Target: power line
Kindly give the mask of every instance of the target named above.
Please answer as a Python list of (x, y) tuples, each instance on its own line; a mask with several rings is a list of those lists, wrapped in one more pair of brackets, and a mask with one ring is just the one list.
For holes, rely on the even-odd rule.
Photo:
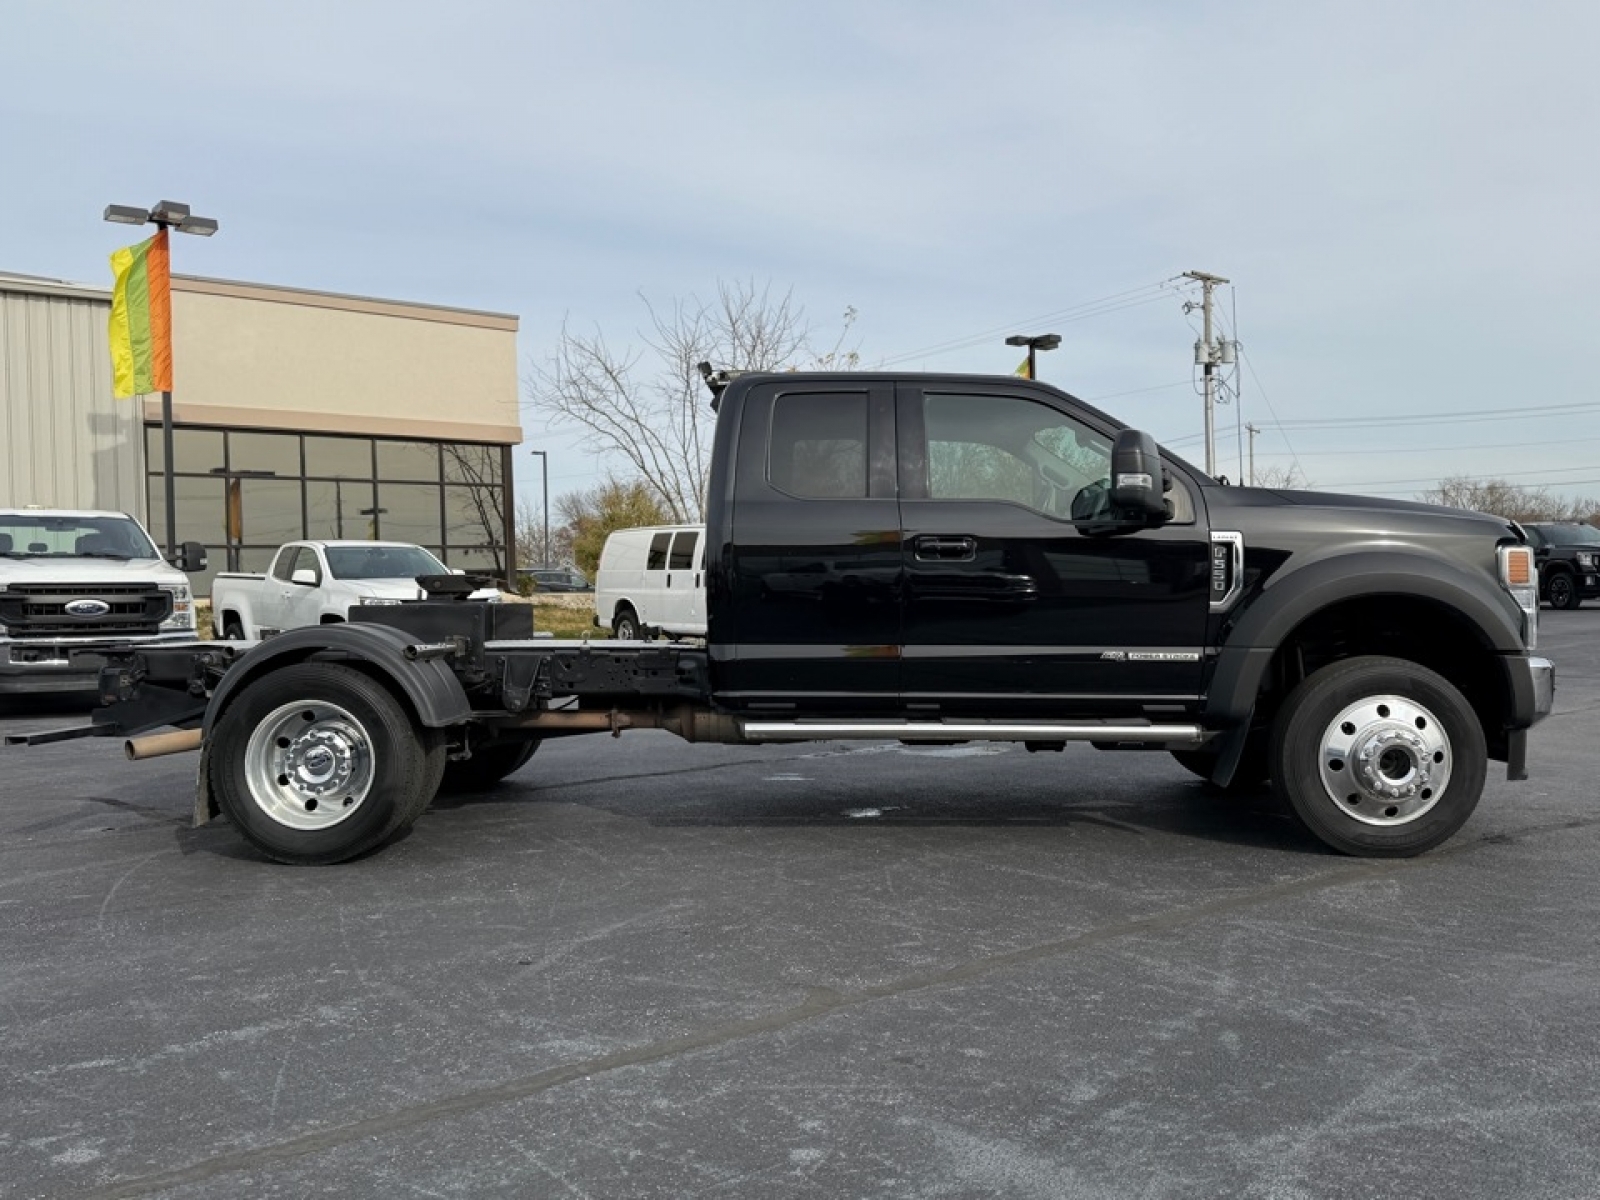
[(1475, 410), (1456, 413), (1419, 413), (1339, 418), (1311, 418), (1272, 422), (1274, 428), (1303, 430), (1348, 428), (1361, 426), (1377, 428), (1399, 425), (1422, 425), (1446, 423), (1461, 423), (1571, 415), (1600, 409), (1600, 403), (1581, 402), (1569, 404), (1527, 407), (1511, 407)]
[[(1551, 445), (1550, 438), (1535, 441), (1515, 443), (1494, 442), (1444, 446), (1428, 446), (1428, 453), (1433, 456), (1442, 453), (1485, 449), (1547, 448)], [(1316, 457), (1361, 455), (1376, 457), (1385, 452), (1373, 450), (1370, 446), (1356, 449), (1313, 451), (1305, 452), (1305, 457)], [(1562, 438), (1560, 445), (1566, 446), (1600, 442), (1600, 437), (1592, 438)], [(1269, 456), (1285, 453), (1265, 451), (1264, 455)]]
[(1165, 298), (1171, 279), (1148, 284), (1039, 315), (1014, 321), (969, 335), (879, 360), (879, 365), (887, 366), (978, 345), (1021, 327), (1050, 323), (1063, 324), (1083, 320), (1156, 302)]

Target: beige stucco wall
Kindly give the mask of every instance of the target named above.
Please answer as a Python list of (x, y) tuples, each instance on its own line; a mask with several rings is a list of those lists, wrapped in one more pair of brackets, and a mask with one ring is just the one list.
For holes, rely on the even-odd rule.
[[(174, 334), (174, 420), (180, 424), (203, 424), (520, 444), (515, 317), (174, 275), (172, 303)], [(145, 399), (147, 419), (159, 419), (159, 397)]]

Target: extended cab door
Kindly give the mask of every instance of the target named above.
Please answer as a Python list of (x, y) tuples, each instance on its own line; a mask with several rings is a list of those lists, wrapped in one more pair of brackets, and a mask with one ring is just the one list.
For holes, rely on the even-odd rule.
[(905, 602), (902, 680), (907, 706), (935, 712), (992, 712), (1007, 707), (1065, 716), (1134, 714), (1192, 702), (1199, 695), (1208, 607), (1208, 536), (1185, 483), (1174, 482), (1175, 519), (1156, 526), (1108, 520), (1106, 494), (1114, 430), (1056, 393), (1021, 382), (931, 382), (901, 384), (897, 393)]
[[(289, 565), (290, 582), (286, 586), (283, 605), (277, 624), (280, 629), (287, 629), (319, 624), (324, 596), (323, 588), (328, 577), (318, 550), (311, 546), (301, 545), (297, 550)], [(294, 582), (292, 578), (295, 573), (310, 571), (314, 583)]]
[(900, 626), (900, 516), (895, 491), (893, 389), (889, 380), (862, 379), (773, 381), (755, 385), (741, 403), (730, 497), (711, 497), (712, 505), (732, 499), (726, 546), (719, 546), (722, 593), (712, 612), (711, 641), (719, 699), (747, 709), (826, 711), (889, 711), (898, 706)]

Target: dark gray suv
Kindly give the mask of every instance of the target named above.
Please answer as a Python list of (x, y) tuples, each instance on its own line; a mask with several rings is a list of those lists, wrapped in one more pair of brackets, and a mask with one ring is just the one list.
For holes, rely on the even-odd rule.
[(1523, 526), (1534, 549), (1539, 572), (1541, 596), (1557, 609), (1575, 609), (1586, 599), (1600, 597), (1600, 529), (1587, 523), (1561, 522), (1529, 524)]
[(548, 593), (562, 592), (566, 593), (593, 592), (593, 585), (582, 573), (573, 568), (523, 568), (517, 573), (532, 582), (536, 591)]

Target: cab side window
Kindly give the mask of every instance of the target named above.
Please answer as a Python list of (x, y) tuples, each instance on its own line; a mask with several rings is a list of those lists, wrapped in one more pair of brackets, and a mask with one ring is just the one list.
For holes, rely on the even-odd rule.
[(994, 500), (1015, 503), (1058, 519), (1080, 518), (1086, 505), (1099, 504), (1110, 474), (1110, 441), (1103, 435), (1038, 401), (1015, 396), (929, 395), (925, 397), (924, 415), (928, 448), (929, 498), (947, 500)]
[(776, 488), (796, 497), (822, 499), (854, 499), (868, 496), (868, 409), (866, 393), (835, 393), (813, 394), (787, 393), (775, 398), (769, 443), (768, 480)]

